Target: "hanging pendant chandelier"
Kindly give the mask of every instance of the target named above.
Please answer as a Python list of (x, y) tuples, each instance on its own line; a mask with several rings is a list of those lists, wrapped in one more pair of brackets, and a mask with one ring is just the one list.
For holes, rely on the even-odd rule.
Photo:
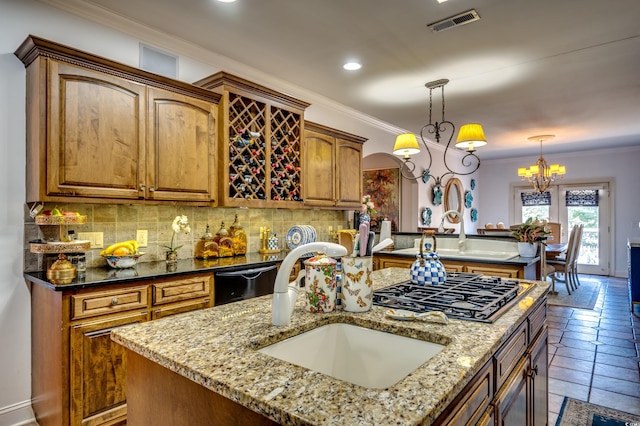
[(566, 169), (564, 165), (554, 164), (549, 165), (542, 155), (542, 141), (553, 139), (556, 135), (538, 135), (527, 138), (528, 140), (539, 141), (540, 145), (540, 156), (536, 163), (528, 168), (522, 167), (518, 169), (518, 175), (521, 179), (521, 180), (529, 182), (538, 193), (544, 193), (553, 182), (562, 178), (566, 174)]
[[(442, 179), (448, 175), (468, 175), (473, 173), (480, 167), (480, 159), (475, 153), (475, 149), (488, 144), (481, 125), (474, 123), (461, 126), (455, 145), (457, 149), (466, 150), (466, 155), (461, 159), (462, 166), (467, 169), (463, 171), (454, 171), (447, 162), (447, 154), (456, 129), (453, 123), (445, 119), (444, 86), (449, 82), (447, 78), (426, 83), (425, 85), (429, 90), (429, 122), (421, 128), (420, 137), (428, 155), (428, 162), (421, 175), (416, 177), (413, 173), (416, 167), (410, 156), (421, 151), (416, 135), (409, 133), (398, 135), (393, 150), (393, 154), (403, 156), (402, 177), (413, 180), (422, 179), (425, 184), (432, 177), (437, 187), (441, 185)], [(443, 156), (443, 164), (448, 171), (438, 177), (432, 176), (430, 171), (433, 160), (427, 141), (427, 135), (433, 135), (439, 145), (442, 134), (451, 131)], [(441, 89), (442, 116), (440, 122), (432, 120), (433, 106), (433, 93), (434, 89)]]

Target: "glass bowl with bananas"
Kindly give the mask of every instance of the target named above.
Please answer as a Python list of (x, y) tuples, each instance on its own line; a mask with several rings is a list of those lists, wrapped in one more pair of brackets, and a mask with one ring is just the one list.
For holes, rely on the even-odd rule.
[(107, 263), (111, 268), (122, 269), (134, 267), (138, 262), (140, 258), (145, 253), (139, 252), (139, 246), (137, 240), (129, 240), (127, 241), (117, 242), (107, 247), (107, 248), (100, 252), (100, 254), (107, 262)]

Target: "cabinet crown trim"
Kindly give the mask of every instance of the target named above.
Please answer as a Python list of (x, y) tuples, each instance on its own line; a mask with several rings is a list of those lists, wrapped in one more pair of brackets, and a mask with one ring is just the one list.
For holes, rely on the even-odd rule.
[(217, 104), (221, 101), (221, 95), (201, 87), (133, 67), (96, 55), (39, 37), (30, 34), (14, 53), (23, 63), (27, 67), (39, 57), (48, 58), (116, 76), (150, 86), (161, 88), (171, 91), (184, 94)]
[(264, 86), (226, 72), (221, 71), (210, 76), (204, 78), (194, 83), (195, 85), (209, 89), (214, 89), (223, 86), (227, 86), (257, 94), (267, 99), (279, 102), (292, 108), (304, 110), (310, 106), (311, 104)]
[(352, 142), (364, 144), (368, 139), (368, 138), (356, 135), (340, 130), (323, 125), (318, 123), (312, 122), (305, 120), (305, 131), (311, 131), (325, 134), (340, 139), (344, 139), (348, 140)]

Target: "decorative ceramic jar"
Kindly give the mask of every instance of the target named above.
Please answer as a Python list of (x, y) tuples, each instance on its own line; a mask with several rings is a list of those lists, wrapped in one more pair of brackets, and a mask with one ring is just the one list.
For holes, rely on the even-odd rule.
[(372, 256), (365, 256), (363, 257), (342, 257), (342, 264), (341, 297), (344, 310), (351, 312), (364, 312), (371, 309), (373, 297), (373, 282), (371, 278), (371, 274), (373, 270), (373, 260)]
[(305, 287), (306, 291), (305, 304), (305, 309), (310, 312), (315, 313), (321, 313), (332, 312), (336, 307), (337, 286), (336, 277), (336, 269), (337, 261), (323, 254), (318, 254), (304, 262), (305, 266)]

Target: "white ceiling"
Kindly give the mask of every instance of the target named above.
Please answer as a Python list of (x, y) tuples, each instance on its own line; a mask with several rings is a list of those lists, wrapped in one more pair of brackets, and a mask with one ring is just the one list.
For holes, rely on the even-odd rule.
[[(451, 80), (445, 88), (446, 118), (458, 126), (467, 122), (478, 122), (483, 125), (489, 144), (478, 152), (485, 159), (537, 154), (539, 145), (526, 139), (531, 135), (555, 134), (556, 138), (544, 144), (544, 154), (626, 146), (640, 144), (640, 0), (450, 0), (440, 5), (436, 0), (239, 0), (235, 3), (222, 3), (214, 0), (82, 0), (77, 3), (101, 7), (132, 20), (215, 52), (317, 93), (397, 127), (417, 133), (427, 121), (428, 91), (424, 86), (426, 82), (443, 78)], [(473, 8), (481, 15), (479, 21), (438, 33), (432, 32), (426, 25)], [(340, 66), (349, 59), (357, 59), (363, 63), (362, 70), (347, 72)], [(435, 119), (440, 119), (439, 93), (434, 91)]]

